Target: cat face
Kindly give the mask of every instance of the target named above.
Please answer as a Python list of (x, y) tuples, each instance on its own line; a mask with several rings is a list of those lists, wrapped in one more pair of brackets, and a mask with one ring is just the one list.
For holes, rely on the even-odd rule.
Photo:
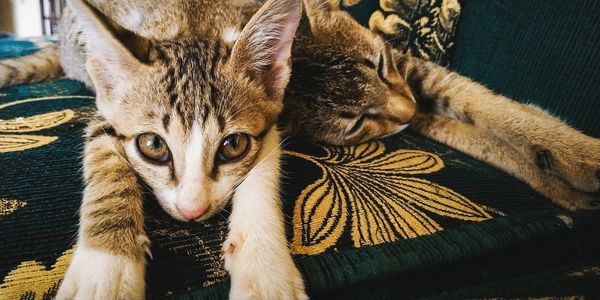
[(189, 38), (157, 44), (150, 49), (150, 64), (142, 64), (111, 36), (83, 4), (76, 13), (83, 16), (88, 51), (87, 68), (96, 90), (98, 110), (119, 135), (125, 150), (125, 157), (135, 171), (153, 191), (163, 209), (178, 220), (202, 220), (220, 211), (225, 205), (238, 184), (242, 182), (251, 169), (269, 156), (278, 145), (279, 139), (275, 124), (278, 115), (281, 111), (283, 94), (290, 74), (289, 60), (294, 33), (300, 19), (301, 4), (291, 0), (270, 0), (256, 14), (242, 31), (237, 41), (232, 46), (216, 39)]
[(357, 23), (345, 12), (331, 8), (320, 1), (305, 0), (305, 15), (293, 51), (293, 73), (286, 96), (286, 107), (282, 118), (291, 130), (309, 136), (315, 140), (335, 144), (352, 144), (397, 133), (405, 128), (416, 112), (416, 104), (413, 96), (403, 77), (402, 70), (396, 68), (393, 52), (381, 37), (371, 32)]

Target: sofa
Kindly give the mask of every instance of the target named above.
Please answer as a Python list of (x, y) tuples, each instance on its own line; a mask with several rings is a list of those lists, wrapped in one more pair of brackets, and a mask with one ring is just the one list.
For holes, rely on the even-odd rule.
[[(508, 174), (409, 131), (384, 139), (344, 148), (294, 139), (284, 144), (282, 200), (290, 246), (311, 299), (507, 298), (562, 297), (600, 298), (600, 212), (563, 210)], [(593, 0), (568, 1), (472, 0), (390, 0), (342, 0), (339, 6), (356, 16), (358, 21), (385, 36), (398, 48), (435, 61), (516, 100), (538, 104), (590, 136), (600, 137), (600, 2)], [(83, 186), (81, 170), (82, 138), (87, 119), (94, 113), (94, 94), (81, 83), (64, 78), (0, 89), (0, 299), (50, 299), (54, 295), (73, 253)], [(200, 223), (176, 222), (160, 209), (150, 192), (145, 194), (145, 226), (152, 245), (146, 277), (148, 299), (226, 299), (230, 283), (222, 261), (221, 244), (227, 235), (227, 212)], [(26, 40), (0, 39), (0, 60), (36, 52), (41, 44)], [(397, 18), (408, 21), (409, 27), (398, 26)]]

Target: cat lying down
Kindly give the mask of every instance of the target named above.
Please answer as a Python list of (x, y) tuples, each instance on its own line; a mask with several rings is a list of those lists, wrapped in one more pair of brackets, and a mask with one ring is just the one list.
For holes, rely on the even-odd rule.
[(62, 70), (67, 76), (84, 82), (96, 91), (98, 115), (88, 126), (84, 158), (85, 187), (77, 249), (56, 299), (144, 299), (145, 252), (149, 242), (143, 228), (142, 193), (137, 181), (138, 175), (152, 190), (164, 210), (180, 221), (201, 221), (221, 211), (227, 203), (232, 202), (228, 239), (223, 246), (226, 269), (231, 273), (230, 299), (306, 299), (303, 281), (292, 260), (287, 245), (278, 194), (279, 178), (280, 133), (302, 135), (318, 142), (347, 145), (391, 135), (408, 128), (504, 170), (523, 181), (557, 204), (570, 209), (599, 209), (600, 198), (593, 193), (600, 190), (600, 140), (586, 136), (536, 107), (515, 102), (441, 66), (399, 53), (388, 46), (382, 38), (356, 23), (349, 15), (323, 0), (269, 0), (262, 6), (251, 1), (161, 0), (149, 6), (145, 1), (88, 0), (95, 9), (80, 0), (70, 0), (62, 16), (60, 47), (49, 48), (25, 58), (0, 61), (0, 86), (56, 77)]

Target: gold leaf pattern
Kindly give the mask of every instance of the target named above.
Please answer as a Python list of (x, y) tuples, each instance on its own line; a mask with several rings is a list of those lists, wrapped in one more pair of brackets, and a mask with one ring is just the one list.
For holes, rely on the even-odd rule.
[(293, 219), (294, 226), (292, 248), (296, 254), (318, 254), (335, 245), (350, 221), (350, 234), (354, 247), (392, 242), (400, 238), (406, 239), (434, 233), (443, 230), (442, 226), (426, 214), (426, 212), (465, 221), (483, 221), (493, 218), (481, 206), (452, 190), (424, 179), (405, 176), (409, 175), (433, 173), (442, 169), (444, 164), (440, 157), (432, 153), (416, 150), (398, 150), (385, 155), (385, 146), (380, 142), (371, 142), (349, 147), (323, 147), (326, 154), (323, 158), (290, 151), (285, 153), (310, 161), (320, 168), (322, 177), (305, 188), (300, 194), (295, 203)]
[[(426, 1), (404, 0), (379, 0), (379, 8), (372, 12), (368, 19), (368, 25), (371, 31), (381, 35), (396, 49), (427, 60), (432, 60), (443, 65), (448, 64), (448, 55), (453, 45), (454, 35), (461, 11), (460, 3), (456, 0), (430, 0)], [(368, 0), (355, 0), (342, 2), (346, 8)], [(339, 3), (339, 0), (333, 3)]]
[(74, 248), (67, 250), (59, 257), (54, 265), (49, 269), (42, 264), (34, 260), (22, 262), (13, 270), (8, 273), (0, 286), (0, 299), (43, 299), (53, 290), (63, 277), (70, 262)]
[(13, 199), (0, 199), (0, 217), (3, 217), (8, 215), (23, 207), (27, 204), (25, 201), (21, 201)]
[(393, 35), (398, 34), (400, 27), (411, 29), (411, 25), (405, 20), (399, 17), (398, 15), (392, 14), (386, 17), (381, 11), (375, 11), (369, 19), (369, 28), (373, 31), (380, 32), (384, 34)]
[(17, 151), (21, 151), (34, 148), (40, 147), (48, 144), (56, 140), (58, 137), (50, 136), (26, 135), (0, 135), (0, 153), (4, 153)]
[[(23, 133), (37, 131), (55, 127), (70, 121), (75, 115), (75, 111), (68, 109), (36, 115), (29, 117), (19, 117), (7, 120), (0, 119), (0, 132), (15, 133)], [(5, 153), (10, 152), (21, 151), (39, 147), (49, 144), (58, 139), (58, 137), (52, 136), (28, 135), (12, 135), (2, 134), (0, 137), (0, 153)], [(23, 99), (6, 103), (0, 105), (0, 110), (9, 107), (29, 103), (43, 101), (50, 101), (70, 99), (95, 99), (91, 96), (66, 95), (64, 96), (53, 96), (34, 98)]]
[(73, 110), (67, 109), (65, 110), (41, 114), (29, 117), (21, 117), (5, 120), (0, 119), (0, 132), (16, 133), (16, 132), (20, 133), (36, 131), (51, 128), (67, 122), (73, 118), (75, 114)]

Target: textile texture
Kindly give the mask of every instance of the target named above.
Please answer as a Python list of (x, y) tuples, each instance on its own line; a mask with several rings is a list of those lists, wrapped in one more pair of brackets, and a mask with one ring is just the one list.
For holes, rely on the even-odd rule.
[(576, 2), (553, 0), (549, 1), (463, 0), (461, 19), (458, 27), (451, 67), (460, 73), (486, 85), (492, 89), (519, 101), (534, 103), (559, 116), (573, 126), (594, 137), (600, 137), (600, 50), (600, 2), (593, 0), (582, 0)]
[[(366, 299), (567, 296), (579, 295), (597, 297), (600, 278), (600, 213), (571, 212), (559, 208), (510, 176), (458, 152), (414, 134), (406, 132), (386, 139), (349, 147), (334, 147), (295, 139), (286, 144), (283, 157), (282, 198), (289, 241), (296, 262), (305, 279), (308, 294), (315, 299)], [(0, 89), (0, 295), (0, 299), (49, 299), (54, 294), (71, 258), (74, 245), (83, 186), (81, 170), (82, 137), (87, 118), (94, 112), (93, 94), (80, 83), (65, 78), (52, 81)], [(184, 223), (172, 220), (149, 194), (145, 200), (146, 229), (152, 243), (147, 275), (148, 298), (205, 299), (226, 298), (230, 284), (221, 259), (221, 245), (227, 233), (227, 213), (222, 214), (202, 223)], [(15, 41), (0, 41), (0, 57), (24, 55), (30, 50), (15, 50)], [(365, 0), (346, 4), (350, 8), (378, 2)], [(405, 3), (447, 3), (443, 1), (411, 1)]]

